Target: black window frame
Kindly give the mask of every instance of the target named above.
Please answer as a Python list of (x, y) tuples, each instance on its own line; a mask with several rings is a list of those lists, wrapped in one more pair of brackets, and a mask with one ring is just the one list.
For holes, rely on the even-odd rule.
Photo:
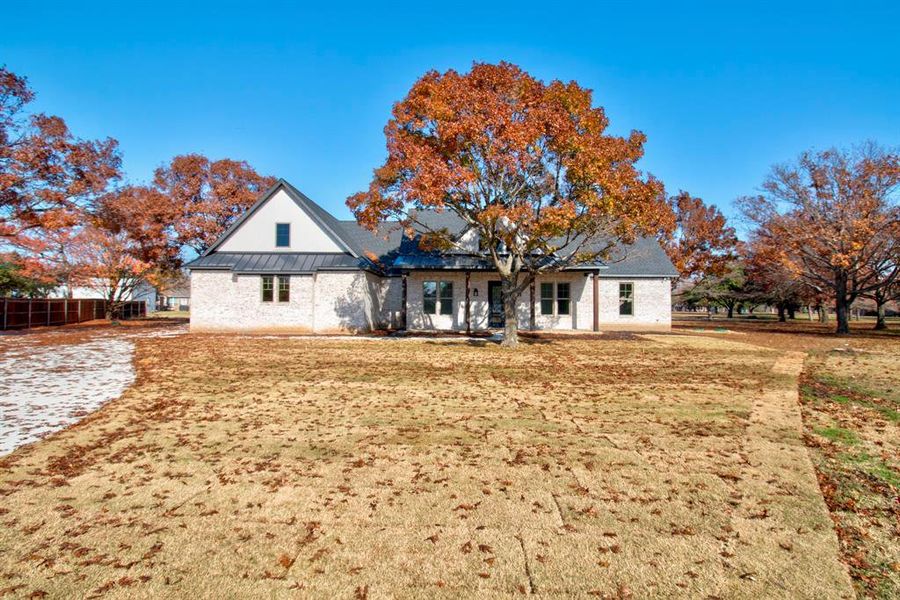
[(438, 281), (438, 314), (445, 315), (453, 315), (453, 281)]
[[(440, 282), (433, 280), (425, 280), (423, 283), (423, 313), (429, 315), (436, 315), (437, 313), (438, 283)], [(429, 287), (433, 285), (433, 289), (429, 292)]]
[[(571, 282), (557, 282), (556, 285), (556, 304), (555, 302), (556, 314), (559, 316), (567, 316), (571, 314)], [(560, 293), (561, 289), (565, 289), (565, 297)]]
[[(261, 275), (261, 301), (265, 303), (274, 302), (275, 294), (275, 287), (274, 283), (275, 277), (274, 275)], [(266, 297), (268, 292), (268, 298)]]
[(277, 278), (277, 301), (280, 303), (290, 303), (290, 285), (291, 279), (290, 275), (279, 275)]
[[(275, 238), (276, 236), (275, 245), (276, 248), (290, 248), (291, 227), (291, 223), (276, 223), (276, 227)], [(281, 243), (282, 229), (284, 226), (284, 233), (286, 236), (286, 243)]]
[(422, 287), (423, 309), (423, 313), (427, 315), (453, 315), (453, 282), (446, 280), (425, 280)]
[(634, 310), (635, 306), (634, 297), (634, 282), (619, 282), (619, 316), (634, 316)]
[[(562, 282), (551, 282), (540, 282), (540, 314), (544, 316), (567, 316), (571, 315), (571, 282), (566, 281)], [(560, 294), (560, 290), (564, 290), (564, 294)]]
[[(540, 282), (540, 314), (545, 315), (552, 316), (554, 308), (554, 282)], [(549, 294), (545, 293), (549, 290)]]

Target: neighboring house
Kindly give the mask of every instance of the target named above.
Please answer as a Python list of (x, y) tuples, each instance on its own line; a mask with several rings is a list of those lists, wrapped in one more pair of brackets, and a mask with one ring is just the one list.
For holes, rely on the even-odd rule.
[(158, 303), (157, 308), (160, 310), (185, 311), (189, 310), (190, 304), (190, 280), (186, 277), (163, 287), (158, 290)]
[[(377, 236), (352, 221), (340, 221), (282, 179), (221, 236), (208, 251), (187, 266), (191, 272), (191, 331), (226, 331), (313, 332), (364, 331), (380, 328), (405, 328), (409, 330), (481, 330), (504, 326), (499, 278), (486, 260), (466, 253), (440, 254), (421, 251), (417, 239), (406, 238), (395, 223), (385, 223)], [(670, 280), (677, 273), (657, 242), (649, 237), (612, 253), (616, 259), (540, 276), (534, 286), (522, 294), (518, 304), (519, 326), (524, 329), (559, 330), (669, 330), (671, 322)], [(418, 215), (433, 228), (447, 227), (477, 249), (478, 240), (451, 212), (426, 212)]]
[[(97, 280), (96, 285), (73, 286), (70, 294), (68, 289), (64, 286), (59, 287), (48, 295), (52, 298), (65, 298), (70, 297), (74, 299), (106, 299), (104, 288), (105, 282)], [(151, 312), (157, 305), (157, 291), (155, 287), (149, 283), (142, 280), (135, 285), (133, 289), (124, 293), (122, 299), (124, 301), (141, 301), (145, 303), (147, 312)]]

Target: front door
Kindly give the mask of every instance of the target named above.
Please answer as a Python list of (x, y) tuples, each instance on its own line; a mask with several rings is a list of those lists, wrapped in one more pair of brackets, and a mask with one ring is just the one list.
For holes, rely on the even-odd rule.
[(505, 317), (502, 298), (502, 290), (500, 281), (488, 281), (488, 287), (489, 309), (489, 328), (503, 328), (505, 325)]

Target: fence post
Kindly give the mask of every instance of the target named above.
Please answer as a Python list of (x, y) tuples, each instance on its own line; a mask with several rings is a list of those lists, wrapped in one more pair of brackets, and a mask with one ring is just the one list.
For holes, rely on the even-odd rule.
[(4, 298), (3, 315), (3, 330), (7, 330), (8, 320), (8, 299)]
[(50, 326), (51, 322), (51, 316), (52, 300), (48, 299), (46, 301), (47, 318), (46, 323), (47, 326)]
[(63, 325), (68, 325), (68, 303), (69, 301), (67, 297), (65, 300), (64, 298), (64, 321)]
[(81, 309), (81, 300), (77, 300), (77, 307), (76, 305), (77, 311), (77, 316), (76, 323), (80, 323), (82, 314)]
[(32, 308), (32, 299), (28, 299), (27, 316), (27, 327), (25, 328), (31, 328)]

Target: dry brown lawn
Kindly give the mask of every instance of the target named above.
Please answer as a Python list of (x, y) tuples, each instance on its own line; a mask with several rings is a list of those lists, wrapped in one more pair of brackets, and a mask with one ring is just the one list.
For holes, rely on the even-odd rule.
[(513, 353), (488, 342), (472, 344), (434, 340), (263, 338), (194, 335), (138, 342), (138, 382), (122, 396), (76, 426), (0, 460), (0, 595), (103, 598), (198, 597), (458, 598), (530, 595), (540, 597), (841, 598), (855, 593), (839, 556), (838, 542), (803, 440), (796, 385), (804, 354), (712, 337), (663, 335), (532, 341)]

